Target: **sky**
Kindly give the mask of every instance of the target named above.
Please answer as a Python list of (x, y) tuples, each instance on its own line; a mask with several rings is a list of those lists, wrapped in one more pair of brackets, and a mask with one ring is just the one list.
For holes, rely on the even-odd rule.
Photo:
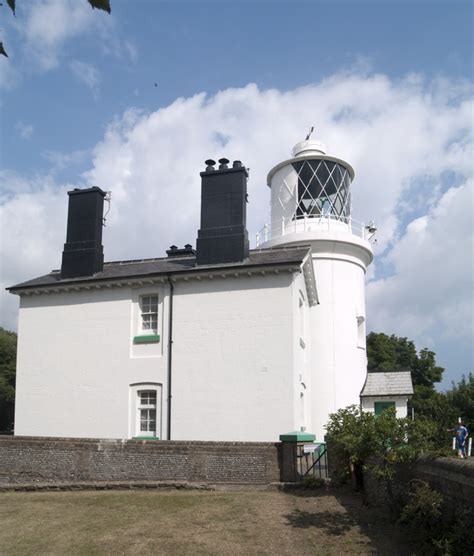
[(327, 144), (328, 154), (347, 160), (357, 173), (352, 187), (354, 219), (364, 222), (374, 220), (378, 228), (374, 262), (367, 271), (367, 330), (404, 336), (437, 353), (437, 362), (445, 368), (442, 389), (473, 370), (474, 197), (473, 192), (473, 5), (471, 0), (403, 0), (339, 1), (217, 0), (213, 1), (111, 0), (111, 14), (92, 9), (86, 0), (17, 0), (16, 18), (2, 2), (0, 37), (9, 57), (0, 56), (0, 273), (0, 327), (16, 330), (18, 299), (4, 288), (59, 268), (66, 233), (67, 191), (77, 187), (98, 186), (112, 194), (103, 240), (106, 261), (164, 256), (169, 245), (194, 244), (199, 226), (200, 174), (207, 158), (241, 159), (250, 170), (248, 220), (250, 242), (268, 219), (270, 194), (265, 175), (275, 164), (289, 157), (293, 145), (304, 138), (310, 126), (315, 126), (315, 137)]

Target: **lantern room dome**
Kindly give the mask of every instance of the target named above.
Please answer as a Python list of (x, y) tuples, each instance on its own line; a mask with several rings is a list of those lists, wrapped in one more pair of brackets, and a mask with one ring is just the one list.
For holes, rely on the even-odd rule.
[(315, 155), (322, 155), (326, 154), (326, 146), (322, 142), (312, 139), (308, 139), (303, 141), (299, 142), (293, 147), (292, 152), (292, 156), (296, 157), (305, 155), (306, 156), (314, 154)]

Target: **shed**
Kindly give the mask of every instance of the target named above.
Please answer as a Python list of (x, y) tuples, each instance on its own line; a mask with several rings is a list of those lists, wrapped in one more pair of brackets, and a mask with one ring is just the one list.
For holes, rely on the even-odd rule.
[(409, 398), (414, 394), (411, 372), (408, 370), (394, 370), (392, 371), (369, 371), (363, 388), (360, 394), (361, 404), (362, 410), (373, 412), (376, 416), (381, 414), (386, 409), (392, 407), (396, 409), (396, 417), (407, 417), (408, 411), (407, 407)]

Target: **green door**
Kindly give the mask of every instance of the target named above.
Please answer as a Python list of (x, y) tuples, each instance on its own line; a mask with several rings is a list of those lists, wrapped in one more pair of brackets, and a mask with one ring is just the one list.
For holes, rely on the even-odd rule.
[(375, 416), (379, 416), (383, 411), (389, 408), (395, 408), (395, 402), (391, 401), (385, 401), (381, 402), (374, 402), (374, 404)]

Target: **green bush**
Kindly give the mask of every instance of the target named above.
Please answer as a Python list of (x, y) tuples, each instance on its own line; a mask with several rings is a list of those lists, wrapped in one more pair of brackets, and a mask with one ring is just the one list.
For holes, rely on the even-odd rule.
[(409, 501), (402, 510), (399, 522), (407, 526), (412, 532), (422, 553), (437, 555), (470, 555), (474, 553), (474, 534), (473, 530), (474, 516), (472, 509), (459, 509), (450, 515), (445, 506), (445, 502), (442, 494), (432, 489), (426, 481), (418, 480), (410, 481)]
[(303, 483), (305, 488), (312, 489), (318, 489), (323, 487), (327, 485), (325, 479), (318, 477), (313, 476), (315, 475), (309, 475), (304, 478), (304, 479)]
[(440, 530), (442, 523), (442, 515), (443, 495), (432, 489), (426, 481), (418, 480), (414, 480), (410, 482), (410, 489), (409, 493), (410, 501), (403, 509), (400, 518), (400, 523), (408, 524), (412, 529), (428, 537), (428, 539), (433, 538), (434, 533)]
[(421, 455), (431, 453), (436, 447), (436, 425), (427, 419), (397, 419), (394, 408), (387, 409), (381, 415), (376, 416), (372, 413), (362, 411), (358, 406), (349, 406), (331, 415), (327, 428), (328, 441), (334, 449), (330, 454), (336, 453), (339, 459), (343, 460), (349, 469), (356, 469), (360, 467), (371, 470), (375, 476), (390, 479), (395, 472), (396, 464), (413, 461)]

